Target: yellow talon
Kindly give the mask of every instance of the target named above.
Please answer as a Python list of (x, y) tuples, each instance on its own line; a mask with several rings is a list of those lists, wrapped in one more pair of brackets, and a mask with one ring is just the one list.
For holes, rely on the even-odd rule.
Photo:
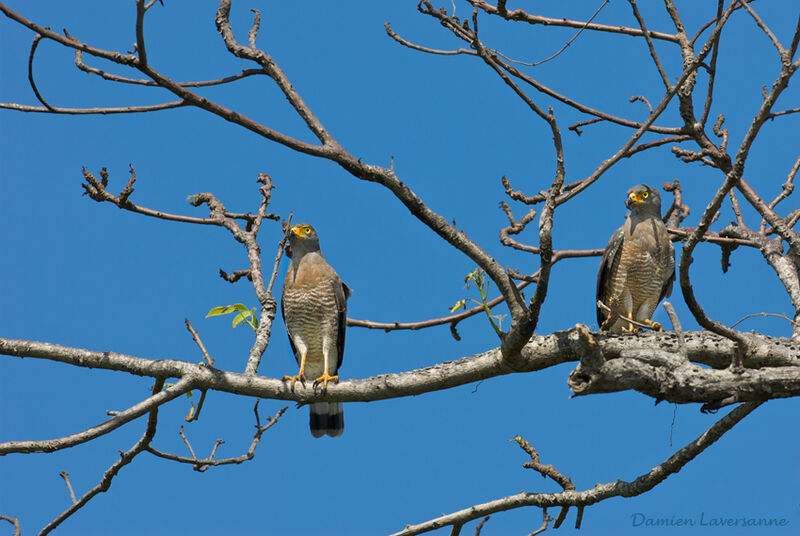
[(654, 331), (659, 332), (663, 332), (663, 328), (661, 324), (657, 322), (653, 321), (649, 319), (646, 319), (642, 320), (643, 323), (648, 325)]
[(327, 389), (327, 382), (332, 381), (338, 382), (338, 375), (330, 375), (326, 372), (324, 372), (323, 375), (315, 379), (314, 385), (318, 385), (319, 383), (323, 383), (323, 389)]
[(299, 379), (303, 384), (305, 381), (304, 370), (305, 368), (306, 356), (304, 353), (301, 357), (300, 367), (297, 376), (284, 376), (283, 380), (291, 380), (291, 389), (293, 389), (295, 384)]
[[(620, 329), (624, 332), (631, 332), (631, 333), (640, 331), (639, 330), (639, 328), (635, 326), (630, 322), (628, 322), (628, 324), (627, 328), (624, 326)], [(628, 320), (632, 320), (632, 312), (628, 312), (626, 316)]]
[(306, 378), (305, 377), (302, 371), (297, 375), (293, 376), (289, 376), (287, 375), (283, 377), (283, 380), (290, 380), (292, 389), (294, 388), (294, 384), (299, 380), (303, 383), (304, 383)]

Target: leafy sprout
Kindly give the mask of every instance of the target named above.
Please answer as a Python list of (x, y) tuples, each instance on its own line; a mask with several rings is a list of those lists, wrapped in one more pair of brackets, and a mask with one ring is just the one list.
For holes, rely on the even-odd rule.
[(493, 315), (487, 302), (489, 286), (489, 279), (482, 268), (477, 268), (465, 276), (464, 281), (468, 289), (472, 283), (478, 291), (480, 296), (480, 301), (471, 298), (467, 298), (459, 300), (450, 308), (450, 312), (453, 313), (461, 309), (466, 309), (467, 303), (470, 302), (480, 306), (483, 308), (493, 328), (498, 335), (502, 337), (501, 324), (506, 315)]
[(247, 323), (256, 332), (259, 323), (258, 318), (255, 314), (256, 308), (249, 309), (248, 307), (240, 303), (231, 305), (214, 307), (210, 310), (206, 316), (206, 318), (234, 313), (236, 313), (232, 322), (232, 327), (235, 328), (243, 321)]

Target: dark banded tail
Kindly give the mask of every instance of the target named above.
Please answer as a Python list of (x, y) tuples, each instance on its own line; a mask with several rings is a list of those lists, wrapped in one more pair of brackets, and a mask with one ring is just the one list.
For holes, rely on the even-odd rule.
[(344, 425), (342, 405), (340, 402), (322, 402), (310, 404), (310, 429), (313, 436), (317, 438), (327, 435), (331, 437), (341, 436), (344, 430)]

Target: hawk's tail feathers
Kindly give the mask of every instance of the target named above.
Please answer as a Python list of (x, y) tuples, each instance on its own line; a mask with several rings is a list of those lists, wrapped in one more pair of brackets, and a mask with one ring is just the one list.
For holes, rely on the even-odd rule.
[(313, 436), (317, 438), (327, 435), (331, 437), (341, 436), (344, 430), (344, 425), (342, 405), (340, 402), (321, 402), (310, 405), (310, 429)]

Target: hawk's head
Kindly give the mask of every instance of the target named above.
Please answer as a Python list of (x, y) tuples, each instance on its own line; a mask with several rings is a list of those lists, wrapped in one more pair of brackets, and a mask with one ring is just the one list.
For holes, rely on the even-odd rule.
[(633, 212), (642, 214), (646, 213), (661, 216), (661, 201), (659, 192), (655, 189), (648, 185), (637, 185), (628, 190), (625, 202), (627, 208)]

